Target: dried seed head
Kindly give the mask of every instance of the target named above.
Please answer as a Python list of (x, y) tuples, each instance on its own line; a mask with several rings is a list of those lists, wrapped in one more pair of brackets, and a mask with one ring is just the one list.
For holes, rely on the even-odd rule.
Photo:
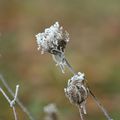
[(48, 104), (48, 105), (44, 107), (44, 112), (46, 113), (45, 120), (57, 120), (58, 118), (58, 110), (55, 104)]
[(67, 88), (64, 89), (66, 97), (69, 99), (72, 104), (74, 104), (79, 107), (82, 108), (84, 113), (86, 114), (85, 106), (86, 100), (88, 96), (88, 90), (86, 86), (84, 78), (84, 74), (83, 74), (79, 72), (79, 73), (75, 75), (70, 79), (68, 80), (68, 84)]
[(69, 36), (67, 32), (62, 30), (64, 29), (58, 25), (60, 24), (57, 22), (49, 28), (46, 28), (44, 32), (42, 33), (38, 33), (36, 36), (38, 46), (38, 50), (39, 50), (41, 46), (41, 51), (42, 53), (47, 52), (52, 53), (50, 54), (55, 54), (56, 56), (57, 52), (57, 51), (62, 52), (64, 52), (64, 50), (68, 41), (69, 41), (69, 37), (67, 36)]
[(43, 54), (45, 52), (51, 53), (53, 56), (53, 60), (57, 63), (55, 64), (59, 65), (63, 73), (64, 71), (64, 67), (66, 62), (65, 61), (64, 52), (66, 45), (69, 40), (69, 35), (65, 30), (64, 32), (63, 27), (60, 27), (58, 22), (57, 22), (49, 28), (48, 29), (47, 27), (43, 33), (38, 33), (36, 36), (38, 47), (38, 51), (41, 47), (41, 53)]

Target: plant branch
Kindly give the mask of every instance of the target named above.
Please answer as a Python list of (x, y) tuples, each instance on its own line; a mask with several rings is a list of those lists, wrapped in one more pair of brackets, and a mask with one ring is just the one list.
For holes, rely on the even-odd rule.
[[(16, 100), (17, 104), (18, 104), (25, 114), (27, 114), (27, 116), (28, 116), (30, 120), (35, 120), (32, 116), (30, 112), (25, 108), (27, 107), (24, 107), (24, 106), (17, 97)], [(9, 86), (1, 74), (0, 75), (0, 79), (5, 87), (12, 96), (14, 97), (14, 93)]]
[(76, 73), (72, 66), (70, 65), (66, 58), (65, 57), (65, 61), (66, 65), (71, 72), (72, 73), (75, 75)]
[[(88, 85), (87, 85), (88, 88), (88, 90), (94, 101), (95, 101), (95, 102), (104, 114), (105, 116), (108, 120), (113, 120), (108, 113), (104, 107), (103, 106), (98, 99), (91, 90)], [(69, 63), (65, 57), (65, 61), (68, 68), (69, 68), (69, 69), (74, 75), (76, 74), (72, 66)], [(83, 120), (83, 115), (82, 116), (81, 109), (79, 107), (80, 117), (81, 117), (81, 120)], [(87, 84), (89, 84), (87, 83)]]
[(12, 107), (15, 120), (19, 120), (17, 119), (17, 115), (15, 107), (14, 107), (17, 96), (18, 92), (19, 85), (17, 85), (16, 88), (16, 92), (15, 96), (13, 100), (10, 100), (6, 93), (4, 92), (2, 88), (0, 88), (0, 90), (3, 95), (6, 99), (10, 105), (10, 107)]

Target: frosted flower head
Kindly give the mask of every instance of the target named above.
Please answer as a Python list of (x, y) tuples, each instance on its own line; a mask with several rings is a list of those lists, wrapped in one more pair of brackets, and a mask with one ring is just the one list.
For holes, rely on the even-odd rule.
[(58, 118), (58, 110), (55, 104), (50, 104), (44, 107), (44, 111), (46, 114), (45, 119), (43, 120), (57, 120)]
[(58, 22), (57, 22), (49, 28), (46, 28), (44, 32), (42, 33), (38, 33), (36, 36), (38, 47), (38, 51), (41, 47), (41, 53), (48, 52), (52, 54), (56, 54), (55, 55), (59, 53), (64, 52), (64, 50), (68, 41), (69, 41), (68, 33), (62, 29), (64, 28), (62, 27), (60, 27)]
[(66, 88), (64, 90), (66, 96), (72, 104), (74, 104), (80, 108), (82, 108), (85, 115), (86, 113), (85, 105), (86, 101), (86, 100), (88, 96), (88, 90), (86, 85), (84, 81), (84, 74), (83, 74), (79, 72), (79, 73), (75, 75), (68, 80), (68, 84)]
[(43, 54), (45, 52), (51, 53), (53, 55), (53, 59), (56, 63), (56, 65), (60, 66), (61, 69), (64, 74), (64, 68), (66, 64), (65, 55), (64, 57), (64, 52), (66, 45), (69, 40), (69, 36), (67, 32), (63, 30), (63, 27), (60, 27), (59, 23), (57, 22), (49, 28), (46, 28), (44, 32), (42, 33), (38, 33), (36, 36), (38, 47), (38, 49), (39, 51), (41, 47), (41, 53)]
[(51, 103), (52, 104), (48, 104), (48, 105), (44, 107), (44, 112), (49, 114), (53, 113), (57, 113), (58, 111), (56, 105)]

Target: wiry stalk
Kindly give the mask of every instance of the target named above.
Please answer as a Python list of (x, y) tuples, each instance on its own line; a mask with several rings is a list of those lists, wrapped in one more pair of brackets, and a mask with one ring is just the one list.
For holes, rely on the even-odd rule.
[[(108, 120), (113, 120), (110, 116), (107, 111), (103, 106), (98, 99), (87, 85), (88, 89), (88, 90), (93, 99), (98, 106), (101, 110), (105, 116)], [(65, 61), (68, 68), (71, 72), (72, 73), (75, 75), (76, 74), (74, 70), (67, 60), (66, 59), (65, 57)], [(81, 120), (83, 120), (83, 116), (81, 110), (81, 108), (79, 108), (79, 109)]]
[(113, 120), (109, 115), (105, 108), (103, 106), (98, 99), (93, 93), (90, 89), (89, 87), (89, 90), (90, 94), (98, 106), (104, 114), (107, 119), (109, 120)]
[(2, 88), (0, 88), (0, 91), (6, 99), (10, 105), (11, 108), (12, 106), (14, 117), (15, 120), (18, 120), (16, 111), (15, 107), (14, 107), (17, 96), (18, 92), (17, 94), (18, 90), (18, 88), (20, 87), (16, 86), (16, 92), (15, 96), (13, 100), (10, 100), (9, 98)]
[(75, 75), (76, 74), (74, 69), (73, 68), (69, 63), (65, 57), (65, 61), (66, 65), (71, 72), (72, 73)]
[[(35, 120), (30, 113), (24, 106), (17, 97), (16, 101), (20, 107), (23, 111), (25, 113), (26, 113), (30, 120)], [(0, 75), (0, 79), (5, 87), (12, 96), (14, 97), (14, 93), (9, 86), (1, 74)]]
[(16, 110), (14, 106), (12, 107), (13, 111), (13, 115), (14, 113), (15, 120), (18, 120)]

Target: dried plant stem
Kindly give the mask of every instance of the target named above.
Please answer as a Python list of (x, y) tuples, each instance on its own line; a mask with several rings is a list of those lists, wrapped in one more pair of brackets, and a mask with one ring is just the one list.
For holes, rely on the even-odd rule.
[(26, 113), (30, 120), (35, 120), (32, 116), (31, 114), (24, 106), (20, 101), (18, 98), (16, 101), (21, 108), (24, 113)]
[[(16, 101), (17, 103), (18, 104), (25, 114), (27, 114), (27, 116), (28, 116), (30, 120), (35, 120), (30, 113), (24, 106), (17, 97)], [(12, 96), (14, 97), (14, 93), (9, 86), (1, 74), (0, 75), (0, 79), (5, 87)]]
[[(104, 114), (105, 116), (108, 120), (114, 120), (110, 116), (104, 107), (103, 106), (95, 95), (93, 93), (90, 88), (88, 87), (88, 85), (87, 86), (88, 87), (88, 90), (93, 99), (98, 106)], [(69, 62), (66, 60), (66, 58), (65, 58), (65, 61), (68, 68), (75, 76), (76, 74), (73, 68), (72, 68), (72, 66), (69, 64)], [(82, 114), (81, 108), (79, 108), (80, 116), (81, 117), (81, 120), (83, 120), (83, 115)], [(87, 83), (88, 84), (88, 83)]]
[(12, 107), (15, 119), (16, 120), (18, 120), (15, 107), (14, 106)]
[(84, 120), (81, 108), (79, 107), (78, 107), (81, 120)]
[(75, 75), (76, 73), (72, 66), (70, 65), (66, 58), (65, 57), (65, 61), (66, 65), (71, 72), (72, 73)]
[(11, 101), (7, 95), (6, 94), (0, 86), (0, 91), (6, 99), (8, 102), (9, 104)]
[(90, 96), (91, 95), (93, 99), (101, 110), (104, 114), (108, 120), (113, 120), (109, 115), (105, 108), (103, 106), (98, 99), (93, 93), (90, 89), (89, 87)]
[(6, 93), (4, 92), (2, 88), (0, 88), (0, 90), (3, 95), (6, 99), (10, 105), (10, 107), (12, 107), (15, 120), (19, 120), (17, 119), (17, 115), (16, 110), (14, 106), (17, 96), (18, 88), (18, 86), (16, 86), (16, 92), (15, 96), (13, 100), (10, 100)]

